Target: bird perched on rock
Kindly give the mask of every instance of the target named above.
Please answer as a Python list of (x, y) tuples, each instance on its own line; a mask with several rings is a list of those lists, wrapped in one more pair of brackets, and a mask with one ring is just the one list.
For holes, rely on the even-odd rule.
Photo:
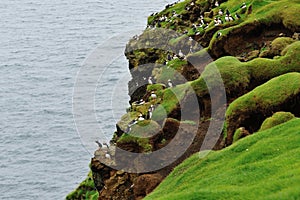
[(111, 159), (111, 155), (107, 152), (105, 154), (105, 158), (107, 159)]
[(131, 127), (136, 124), (138, 123), (138, 119), (133, 119), (133, 120), (129, 122), (125, 131), (125, 133), (129, 133), (131, 131)]
[(94, 141), (98, 144), (99, 148), (102, 148), (103, 147), (101, 143), (98, 141)]
[(148, 79), (148, 84), (151, 84), (149, 85), (153, 84), (152, 78), (151, 75)]
[(173, 87), (173, 83), (172, 83), (171, 79), (168, 79), (168, 85), (171, 89)]
[(185, 57), (185, 56), (182, 52), (180, 49), (178, 55), (180, 59), (184, 59)]
[(190, 45), (189, 54), (192, 54), (193, 52), (193, 46), (191, 46)]
[(109, 145), (105, 142), (104, 141), (103, 146), (104, 146), (108, 149), (109, 149)]

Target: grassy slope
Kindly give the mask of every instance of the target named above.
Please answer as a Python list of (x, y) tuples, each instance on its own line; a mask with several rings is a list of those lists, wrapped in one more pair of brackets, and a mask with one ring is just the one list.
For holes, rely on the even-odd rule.
[(199, 154), (193, 155), (177, 167), (173, 171), (159, 186), (154, 192), (145, 198), (145, 200), (202, 199), (300, 199), (300, 119), (295, 119), (267, 130), (263, 131), (242, 139), (229, 147), (220, 151), (211, 153), (202, 159), (199, 159)]

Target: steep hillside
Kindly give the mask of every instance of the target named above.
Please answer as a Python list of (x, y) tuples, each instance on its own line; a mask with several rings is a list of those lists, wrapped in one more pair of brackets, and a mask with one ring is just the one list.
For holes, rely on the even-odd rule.
[[(149, 16), (147, 27), (143, 33), (132, 38), (126, 46), (125, 54), (129, 62), (129, 67), (132, 78), (128, 84), (130, 107), (116, 125), (116, 130), (108, 148), (99, 148), (91, 162), (92, 177), (99, 194), (98, 199), (105, 200), (130, 200), (141, 199), (150, 194), (149, 199), (224, 199), (238, 199), (241, 194), (249, 194), (249, 198), (262, 195), (271, 199), (277, 192), (292, 197), (300, 192), (291, 187), (299, 177), (294, 172), (299, 169), (296, 161), (299, 157), (290, 158), (298, 149), (299, 140), (297, 129), (300, 120), (294, 120), (271, 130), (255, 133), (288, 121), (295, 117), (300, 117), (300, 4), (300, 0), (247, 0), (243, 2), (236, 0), (187, 0), (168, 5), (164, 10)], [(214, 149), (223, 151), (213, 152), (206, 158), (198, 160), (196, 152)], [(86, 199), (85, 192), (75, 192), (76, 199)], [(152, 195), (151, 192), (172, 172), (171, 174)], [(97, 198), (94, 194), (89, 186), (88, 191), (92, 198)], [(174, 172), (173, 168), (185, 161)], [(251, 194), (251, 190), (257, 190), (257, 195)], [(279, 183), (281, 179), (286, 181), (283, 186)], [(254, 133), (254, 135), (240, 141), (239, 140)], [(265, 164), (272, 160), (272, 165)], [(272, 176), (276, 172), (279, 176)], [(152, 155), (157, 155), (153, 160)], [(284, 158), (285, 154), (289, 159)]]
[(254, 134), (237, 142), (229, 147), (222, 150), (209, 153), (206, 157), (200, 158), (201, 154), (197, 153), (193, 155), (178, 166), (174, 170), (145, 200), (165, 200), (188, 199), (209, 199), (213, 200), (218, 199), (260, 199), (264, 200), (271, 199), (300, 199), (300, 119), (295, 119), (288, 122), (270, 129), (260, 132)]

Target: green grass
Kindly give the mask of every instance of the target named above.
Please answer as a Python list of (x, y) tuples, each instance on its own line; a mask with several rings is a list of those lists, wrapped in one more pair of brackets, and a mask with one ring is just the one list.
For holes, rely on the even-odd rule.
[(74, 191), (67, 195), (66, 200), (97, 200), (99, 195), (95, 187), (92, 177), (92, 172), (90, 171), (86, 179), (82, 182), (80, 184), (77, 189), (74, 190)]
[(190, 200), (207, 199), (205, 200), (226, 199), (232, 200), (239, 199), (256, 199), (260, 200), (277, 199), (300, 199), (300, 119), (295, 119), (286, 123), (267, 130), (262, 132), (259, 132), (240, 140), (229, 147), (217, 152), (211, 152), (205, 157), (200, 159), (198, 154), (193, 155), (178, 166), (174, 170), (145, 200), (179, 200), (183, 199)]

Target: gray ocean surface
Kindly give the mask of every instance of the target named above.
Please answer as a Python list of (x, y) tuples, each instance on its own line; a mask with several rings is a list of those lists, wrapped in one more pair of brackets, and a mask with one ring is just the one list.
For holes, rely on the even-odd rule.
[[(67, 194), (77, 187), (80, 182), (85, 178), (89, 170), (88, 166), (91, 155), (82, 144), (73, 119), (72, 108), (72, 96), (76, 75), (81, 65), (91, 52), (99, 45), (114, 35), (123, 31), (145, 28), (147, 17), (152, 13), (163, 9), (166, 4), (174, 0), (126, 0), (116, 1), (90, 0), (86, 1), (78, 0), (2, 0), (0, 6), (0, 101), (0, 199), (64, 199)], [(109, 102), (112, 98), (105, 95), (118, 81), (123, 80), (124, 89), (117, 91), (118, 101), (113, 101), (114, 119), (106, 118), (113, 111), (106, 107), (98, 106), (96, 110), (100, 113), (97, 118), (108, 139), (112, 136), (115, 126), (116, 119), (125, 112), (128, 99), (124, 74), (128, 73), (128, 65), (124, 56), (119, 56), (112, 64), (106, 81), (102, 82), (101, 92), (97, 92), (97, 99)], [(125, 43), (119, 45), (125, 48)]]

